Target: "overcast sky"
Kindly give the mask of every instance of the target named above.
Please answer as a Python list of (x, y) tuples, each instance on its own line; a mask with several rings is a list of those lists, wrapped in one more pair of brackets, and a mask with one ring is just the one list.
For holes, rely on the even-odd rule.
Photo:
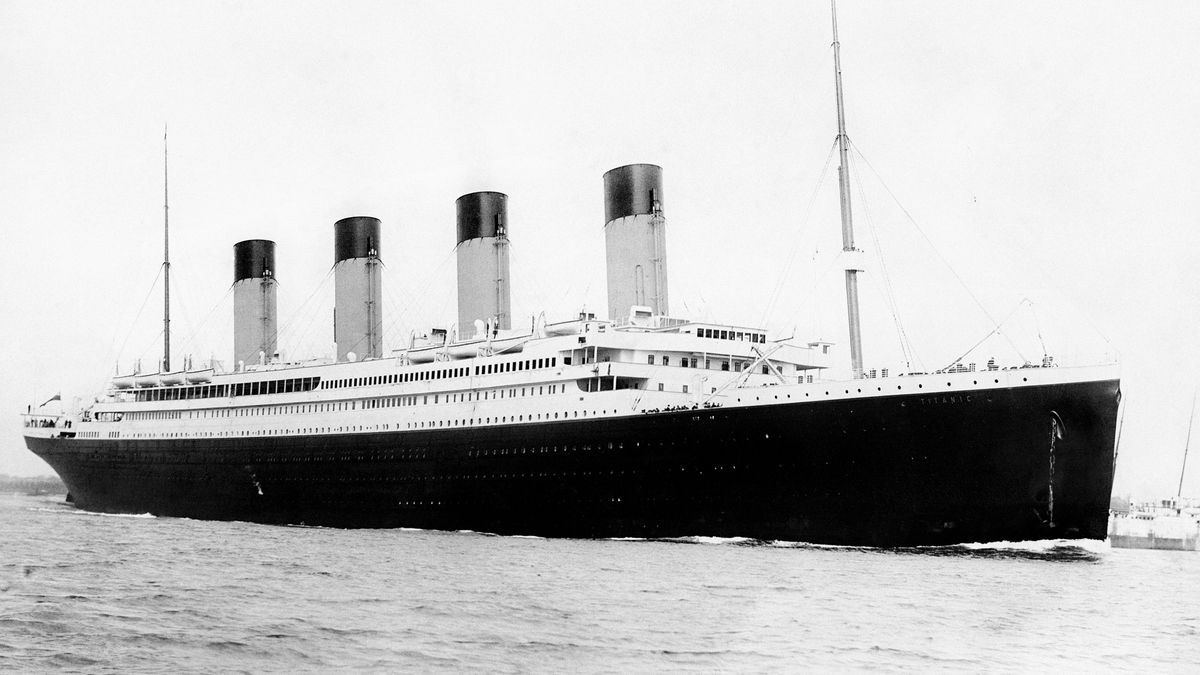
[[(664, 166), (671, 309), (678, 316), (768, 327), (773, 335), (846, 341), (835, 164), (827, 163), (835, 134), (829, 6), (824, 2), (19, 2), (0, 0), (0, 269), (1, 409), (13, 414), (0, 437), (0, 473), (49, 473), (23, 446), (16, 413), (56, 393), (91, 398), (116, 370), (155, 362), (161, 351), (162, 134), (169, 124), (175, 357), (231, 359), (232, 244), (248, 237), (276, 240), (282, 346), (287, 357), (324, 356), (332, 351), (332, 222), (354, 214), (383, 219), (386, 348), (401, 347), (412, 333), (454, 322), (454, 199), (470, 191), (495, 190), (509, 194), (514, 326), (543, 310), (552, 321), (586, 310), (605, 314), (602, 173), (619, 165), (643, 161)], [(1120, 356), (1127, 407), (1115, 490), (1152, 496), (1175, 491), (1197, 376), (1200, 137), (1200, 2), (866, 2), (847, 0), (839, 5), (848, 130), (852, 139), (857, 239), (872, 261), (862, 283), (866, 366), (929, 371), (953, 362), (1003, 321), (1002, 330), (963, 360), (1015, 364), (1050, 353), (1064, 365)], [(1185, 491), (1200, 495), (1200, 459), (1196, 456)]]

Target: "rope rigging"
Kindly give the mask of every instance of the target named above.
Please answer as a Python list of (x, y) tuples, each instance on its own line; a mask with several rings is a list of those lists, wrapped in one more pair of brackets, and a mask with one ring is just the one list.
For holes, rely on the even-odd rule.
[[(906, 370), (911, 370), (912, 362), (917, 359), (913, 348), (901, 321), (899, 309), (879, 238), (877, 229), (867, 199), (861, 199), (860, 204), (875, 250), (875, 256), (878, 260), (884, 300), (892, 317), (897, 334), (898, 342), (905, 360)], [(862, 183), (862, 174), (855, 166), (852, 172), (857, 182), (860, 194), (865, 195), (866, 191)], [(855, 146), (855, 151), (851, 156), (851, 161), (860, 156)]]
[(795, 239), (784, 267), (769, 298), (759, 323), (764, 325), (781, 293), (783, 286), (791, 271), (801, 244), (808, 233), (811, 214), (821, 188), (825, 182), (836, 150), (838, 146), (836, 138), (831, 145), (818, 180), (811, 193), (801, 220), (799, 230), (800, 234)]
[[(291, 315), (289, 319), (277, 328), (276, 344), (281, 345), (285, 339), (289, 340), (291, 349), (299, 349), (309, 334), (318, 314), (316, 310), (306, 312), (315, 297), (327, 288), (333, 273), (333, 266), (331, 266), (302, 303)], [(303, 319), (303, 324), (298, 323)]]
[[(909, 222), (933, 252), (936, 257), (949, 272), (988, 321), (993, 325), (993, 329), (984, 339), (998, 333), (1002, 335), (1012, 349), (1020, 355), (1021, 351), (1006, 334), (1000, 332), (1000, 327), (1003, 322), (997, 323), (991, 314), (936, 246), (892, 191), (879, 173), (857, 146), (853, 146), (856, 154), (861, 159)], [(967, 353), (972, 351), (981, 343), (977, 343)]]
[[(431, 297), (430, 288), (441, 275), (449, 261), (456, 253), (457, 247), (450, 250), (434, 268), (433, 273), (425, 276), (425, 284), (416, 291), (414, 298), (401, 298), (401, 301), (410, 300), (404, 304), (407, 310), (397, 309), (394, 301), (386, 289), (394, 287), (407, 288), (403, 285), (391, 284), (385, 284), (385, 302), (389, 302), (394, 312), (393, 317), (384, 330), (383, 335), (385, 336), (397, 333), (403, 334), (401, 327), (403, 321), (408, 320), (422, 312), (426, 309), (426, 300)], [(439, 303), (440, 307), (451, 306), (444, 303)]]
[[(120, 347), (117, 351), (118, 360), (124, 352), (129, 340), (132, 336), (138, 320), (141, 316), (151, 296), (157, 287), (158, 280), (162, 277), (163, 266), (160, 265), (153, 281), (133, 321), (130, 325), (130, 329), (123, 340)], [(162, 335), (161, 329), (155, 337), (155, 343)], [(143, 353), (147, 350), (142, 350), (139, 354)]]
[(1001, 333), (1001, 329), (1004, 324), (1015, 315), (1020, 308), (1030, 302), (1027, 298), (1023, 298), (1013, 310), (1007, 316), (982, 338), (973, 345), (965, 352), (940, 370), (945, 370), (950, 368), (960, 362), (991, 337), (996, 334), (1005, 335), (1006, 339), (1023, 361), (1029, 362), (1020, 351), (1005, 334)]

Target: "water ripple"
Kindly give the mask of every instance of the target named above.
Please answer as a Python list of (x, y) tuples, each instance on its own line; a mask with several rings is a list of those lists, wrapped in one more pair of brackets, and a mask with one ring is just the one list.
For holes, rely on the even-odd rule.
[(80, 512), (45, 500), (0, 498), (0, 598), (0, 670), (22, 672), (57, 670), (100, 672), (420, 671), (875, 670), (1186, 670), (1200, 659), (1200, 617), (1188, 591), (1200, 585), (1200, 556), (1112, 550), (1102, 542), (1013, 542), (881, 550), (735, 538), (564, 540), (411, 530), (342, 530), (134, 517), (79, 517)]

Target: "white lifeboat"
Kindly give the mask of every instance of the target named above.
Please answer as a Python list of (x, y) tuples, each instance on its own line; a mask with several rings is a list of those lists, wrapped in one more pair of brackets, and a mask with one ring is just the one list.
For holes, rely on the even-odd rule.
[(474, 357), (478, 355), (480, 348), (484, 346), (484, 340), (473, 340), (469, 341), (452, 344), (447, 347), (447, 352), (451, 358), (458, 359)]
[(576, 335), (583, 332), (584, 320), (577, 319), (566, 321), (547, 324), (543, 328), (547, 336), (552, 336)]
[(441, 348), (440, 344), (428, 346), (409, 350), (405, 353), (409, 361), (413, 363), (425, 363), (434, 361), (437, 353)]
[(159, 385), (159, 373), (151, 373), (147, 374), (139, 374), (134, 376), (134, 386), (139, 387), (153, 387)]
[(493, 339), (490, 343), (490, 349), (493, 354), (509, 354), (521, 352), (526, 342), (532, 339), (532, 335), (522, 335), (497, 339)]
[(128, 389), (134, 386), (135, 377), (132, 373), (128, 375), (121, 375), (115, 376), (112, 380), (112, 386), (116, 389)]
[(199, 384), (211, 382), (214, 372), (213, 368), (189, 371), (184, 376), (188, 384)]
[(159, 378), (159, 382), (163, 385), (179, 385), (184, 383), (185, 377), (185, 371), (174, 371), (176, 372), (162, 373)]

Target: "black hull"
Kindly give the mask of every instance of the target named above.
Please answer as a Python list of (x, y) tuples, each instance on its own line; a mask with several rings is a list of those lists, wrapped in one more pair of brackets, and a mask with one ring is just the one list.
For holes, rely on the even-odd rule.
[(28, 446), (59, 472), (80, 509), (212, 519), (348, 527), (406, 527), (568, 537), (621, 537), (734, 536), (845, 545), (902, 546), (1058, 538), (1105, 538), (1114, 467), (1113, 453), (1119, 393), (1117, 380), (942, 394), (912, 395), (699, 410), (482, 428), (289, 437), (141, 440), (46, 439), (27, 436)]

